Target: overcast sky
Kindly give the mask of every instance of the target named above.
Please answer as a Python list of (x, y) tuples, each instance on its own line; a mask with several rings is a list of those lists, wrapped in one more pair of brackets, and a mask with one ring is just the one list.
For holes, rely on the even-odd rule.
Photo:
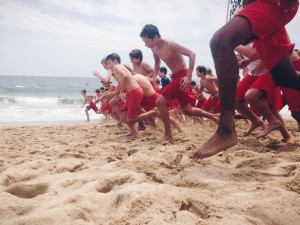
[[(144, 60), (152, 65), (154, 64), (151, 50), (145, 47), (139, 35), (143, 26), (148, 23), (156, 25), (159, 29), (162, 36), (175, 41), (193, 50), (196, 54), (196, 66), (200, 64), (214, 68), (209, 46), (209, 41), (214, 32), (224, 24), (226, 18), (227, 0), (142, 0), (22, 0), (0, 0), (0, 75), (64, 76), (90, 77), (93, 70), (98, 70), (102, 73), (106, 73), (101, 66), (100, 62), (103, 57), (113, 52), (119, 53), (123, 63), (130, 64), (128, 53), (133, 49), (141, 49), (144, 55)], [(296, 42), (296, 48), (300, 46), (300, 12), (287, 27), (287, 28), (293, 42)]]

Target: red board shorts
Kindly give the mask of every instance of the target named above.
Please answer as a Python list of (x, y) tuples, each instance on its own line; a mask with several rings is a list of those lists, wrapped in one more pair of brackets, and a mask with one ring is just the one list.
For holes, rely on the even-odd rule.
[(198, 108), (202, 109), (206, 101), (206, 99), (201, 99), (203, 100), (198, 100), (196, 106)]
[(143, 91), (141, 87), (139, 87), (129, 92), (127, 92), (126, 99), (126, 101), (122, 109), (123, 110), (127, 110), (127, 114), (126, 118), (128, 119), (132, 119), (136, 118), (139, 113), (140, 108), (143, 97)]
[(87, 107), (86, 105), (86, 109), (88, 112), (91, 108), (92, 109), (96, 112), (98, 111), (98, 109), (95, 103), (93, 102), (91, 102)]
[(216, 97), (212, 96), (210, 96), (205, 102), (203, 106), (203, 109), (207, 111), (211, 110), (217, 113), (218, 112), (220, 112), (220, 99)]
[[(290, 44), (288, 36), (286, 30), (284, 26), (292, 20), (296, 14), (299, 6), (299, 1), (294, 10), (290, 9), (285, 13), (284, 4), (278, 7), (277, 0), (256, 0), (255, 2), (251, 3), (244, 8), (238, 15), (239, 16), (246, 17), (250, 23), (252, 28), (252, 33), (258, 38), (254, 40), (254, 44), (260, 58), (266, 67), (269, 71), (288, 53), (292, 51), (294, 47), (294, 44)], [(284, 0), (283, 3), (284, 3), (289, 0)]]
[(101, 112), (108, 111), (106, 112), (110, 113), (112, 112), (112, 108), (109, 102), (105, 102), (101, 107), (99, 111), (103, 111)]
[(192, 104), (193, 101), (192, 98), (187, 91), (181, 91), (180, 88), (180, 83), (183, 77), (187, 75), (189, 69), (185, 68), (171, 75), (172, 80), (161, 92), (162, 95), (168, 100), (172, 98), (174, 96), (176, 96), (180, 105), (181, 108), (183, 108), (189, 104)]
[(156, 107), (156, 101), (159, 95), (156, 91), (152, 96), (147, 96), (149, 97), (144, 96), (141, 104), (141, 109), (142, 107), (145, 111), (149, 111)]
[(258, 89), (263, 90), (266, 94), (266, 100), (268, 104), (271, 111), (274, 112), (279, 112), (282, 108), (283, 107), (282, 100), (282, 96), (280, 90), (280, 89), (274, 82), (270, 73), (268, 72), (262, 75), (253, 83), (249, 89), (255, 88)]
[[(300, 91), (297, 91), (293, 89), (280, 87), (283, 93), (283, 97), (285, 98), (286, 102), (286, 103), (289, 107), (289, 110), (293, 112), (300, 112)], [(300, 59), (299, 59), (295, 61), (294, 60), (293, 64), (296, 71), (300, 71)]]

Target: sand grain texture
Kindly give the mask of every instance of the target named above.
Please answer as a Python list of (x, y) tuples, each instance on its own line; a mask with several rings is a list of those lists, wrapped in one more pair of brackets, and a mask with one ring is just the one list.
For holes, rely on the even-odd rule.
[(42, 225), (55, 224), (88, 224), (121, 225), (149, 224), (154, 225), (174, 224), (179, 225), (242, 225), (299, 225), (300, 217), (300, 140), (295, 121), (287, 120), (287, 126), (295, 141), (294, 145), (286, 145), (280, 142), (280, 134), (276, 131), (268, 137), (258, 140), (254, 137), (259, 131), (248, 137), (241, 137), (247, 126), (243, 121), (237, 121), (237, 129), (239, 136), (239, 144), (232, 148), (213, 157), (196, 162), (192, 161), (188, 158), (189, 153), (210, 137), (216, 128), (214, 124), (206, 121), (201, 125), (188, 122), (184, 133), (174, 132), (175, 141), (171, 143), (161, 140), (163, 127), (160, 123), (158, 130), (147, 129), (140, 140), (131, 141), (126, 137), (127, 129), (118, 127), (112, 123), (98, 124), (30, 126), (2, 126), (0, 140), (0, 224), (6, 225), (19, 224)]

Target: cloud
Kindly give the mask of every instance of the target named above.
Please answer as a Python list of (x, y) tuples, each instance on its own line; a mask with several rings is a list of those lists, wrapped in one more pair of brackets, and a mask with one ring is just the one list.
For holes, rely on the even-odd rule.
[[(153, 0), (136, 1), (130, 0), (55, 0), (34, 0), (28, 1), (8, 0), (0, 0), (0, 45), (1, 49), (0, 60), (5, 61), (6, 71), (15, 70), (14, 63), (9, 61), (7, 56), (22, 52), (24, 56), (28, 52), (46, 56), (46, 51), (59, 49), (60, 54), (56, 56), (58, 61), (76, 52), (77, 57), (74, 64), (80, 61), (81, 65), (74, 65), (74, 72), (81, 70), (83, 66), (89, 66), (90, 62), (97, 52), (98, 57), (95, 61), (99, 60), (102, 56), (112, 52), (117, 51), (128, 60), (128, 53), (134, 48), (139, 48), (143, 51), (146, 61), (153, 64), (153, 59), (151, 51), (145, 47), (139, 36), (140, 31), (145, 24), (150, 23), (157, 25), (163, 37), (172, 39), (196, 52), (197, 56), (196, 64), (205, 64), (212, 67), (212, 60), (209, 47), (209, 40), (216, 30), (225, 24), (226, 10), (227, 5), (226, 1), (213, 0), (207, 1), (191, 0), (187, 1), (183, 0), (167, 0), (163, 1)], [(299, 33), (297, 29), (300, 22), (298, 17), (287, 27), (293, 40), (299, 41)], [(29, 73), (37, 73), (32, 65), (28, 65)], [(60, 74), (67, 68), (60, 67)], [(80, 55), (86, 56), (82, 59)], [(15, 46), (14, 50), (10, 46)]]

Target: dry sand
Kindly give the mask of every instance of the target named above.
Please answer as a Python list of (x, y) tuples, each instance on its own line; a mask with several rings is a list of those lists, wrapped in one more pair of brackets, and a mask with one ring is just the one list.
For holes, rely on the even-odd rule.
[(288, 120), (287, 125), (296, 143), (288, 146), (280, 142), (280, 135), (276, 130), (268, 137), (258, 140), (254, 137), (258, 130), (248, 137), (242, 137), (243, 132), (248, 126), (242, 121), (237, 121), (237, 129), (240, 137), (238, 145), (213, 157), (196, 162), (190, 160), (187, 155), (199, 145), (209, 138), (216, 128), (214, 124), (206, 120), (204, 125), (190, 123), (183, 133), (174, 132), (175, 142), (171, 143), (162, 140), (162, 125), (156, 130), (147, 129), (140, 140), (131, 141), (126, 136), (128, 129), (117, 127), (112, 123), (102, 124), (18, 126), (1, 126), (0, 146), (0, 224), (34, 224), (39, 225), (56, 224), (99, 224), (122, 225), (145, 224), (160, 225), (167, 224), (190, 225), (194, 224), (203, 225), (244, 225), (300, 225), (300, 138), (294, 120)]

